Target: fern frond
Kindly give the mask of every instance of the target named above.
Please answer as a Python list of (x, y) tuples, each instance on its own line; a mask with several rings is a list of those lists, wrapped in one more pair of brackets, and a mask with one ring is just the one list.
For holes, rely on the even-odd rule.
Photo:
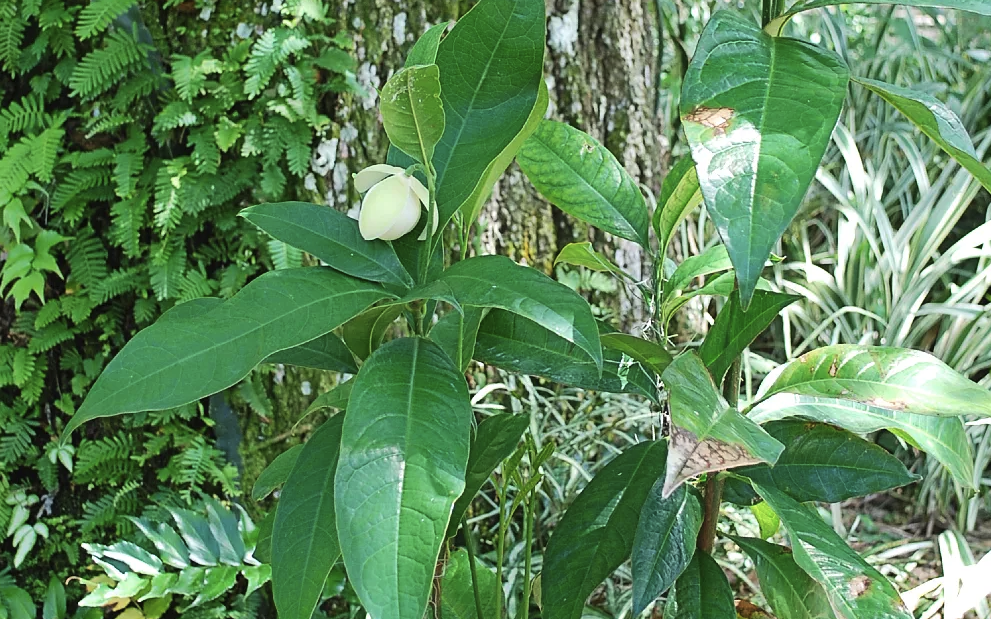
[(61, 182), (57, 186), (52, 198), (51, 207), (56, 212), (61, 211), (72, 202), (79, 203), (78, 198), (87, 191), (96, 188), (109, 187), (111, 182), (111, 170), (100, 167), (80, 168), (74, 170)]
[(266, 31), (256, 42), (252, 48), (250, 56), (244, 66), (244, 70), (247, 77), (244, 87), (249, 99), (253, 99), (264, 90), (277, 71), (279, 66), (291, 56), (307, 48), (310, 44), (309, 39), (294, 30), (286, 28), (275, 28)]
[(67, 256), (69, 267), (69, 278), (87, 288), (92, 289), (98, 287), (107, 276), (107, 251), (99, 239), (95, 237), (91, 229), (83, 231), (71, 244)]
[(70, 340), (75, 336), (75, 332), (71, 329), (62, 321), (58, 321), (41, 329), (30, 340), (28, 348), (29, 352), (36, 354), (46, 352), (61, 343)]
[(73, 96), (80, 96), (87, 100), (107, 91), (118, 83), (135, 67), (148, 61), (146, 52), (131, 33), (122, 30), (111, 33), (107, 38), (106, 47), (88, 53), (75, 68), (69, 81)]
[(267, 242), (267, 247), (269, 254), (276, 269), (297, 268), (302, 265), (302, 251), (283, 242), (276, 239), (272, 239)]
[(11, 463), (21, 458), (31, 450), (36, 428), (40, 425), (37, 421), (29, 419), (18, 413), (16, 409), (7, 408), (4, 415), (0, 416), (3, 421), (0, 425), (3, 429), (0, 435), (0, 462)]
[(190, 269), (183, 278), (180, 287), (178, 302), (182, 302), (197, 298), (207, 297), (214, 293), (216, 282), (208, 278), (206, 274), (201, 270)]
[(187, 139), (188, 143), (193, 146), (192, 160), (201, 174), (215, 174), (220, 166), (221, 156), (212, 128), (208, 127), (202, 127), (191, 131)]
[(86, 138), (89, 139), (101, 133), (110, 133), (122, 127), (127, 126), (133, 123), (134, 119), (131, 115), (122, 113), (110, 113), (112, 114), (102, 115), (95, 118), (87, 125), (87, 129)]
[(45, 114), (44, 109), (44, 99), (38, 94), (29, 94), (17, 101), (13, 101), (5, 108), (0, 110), (0, 143), (5, 142), (7, 135), (39, 129), (44, 125)]
[(56, 321), (61, 315), (62, 310), (60, 300), (56, 298), (49, 301), (40, 308), (34, 318), (34, 328), (37, 330), (43, 329)]
[(75, 33), (79, 38), (85, 40), (103, 31), (119, 16), (126, 12), (137, 3), (137, 0), (92, 0), (80, 13), (77, 22)]
[(32, 140), (31, 149), (31, 161), (34, 173), (40, 181), (47, 183), (52, 179), (57, 157), (65, 132), (60, 126), (48, 128)]
[(77, 448), (73, 477), (75, 483), (84, 484), (119, 485), (137, 472), (137, 464), (132, 458), (135, 448), (135, 440), (132, 434), (122, 434), (106, 437), (96, 440), (84, 439)]
[(20, 56), (24, 35), (27, 25), (27, 20), (16, 9), (17, 3), (12, 0), (4, 0), (0, 5), (0, 62), (5, 70), (13, 75)]
[(113, 175), (116, 195), (121, 198), (127, 198), (131, 197), (137, 187), (139, 174), (140, 174), (144, 164), (144, 158), (141, 153), (131, 152), (118, 152), (115, 163)]
[(159, 301), (177, 297), (181, 288), (186, 265), (186, 251), (184, 246), (178, 246), (167, 253), (154, 257), (149, 267), (151, 285)]
[(162, 85), (164, 79), (160, 73), (153, 71), (140, 71), (127, 79), (118, 89), (112, 100), (112, 110), (117, 113), (126, 113), (141, 99), (147, 97)]
[(188, 127), (194, 125), (200, 121), (189, 104), (184, 101), (171, 101), (155, 118), (153, 128), (153, 134), (159, 135), (169, 130), (181, 127)]
[(117, 202), (111, 208), (112, 224), (109, 235), (111, 241), (114, 245), (122, 248), (126, 256), (133, 258), (140, 256), (141, 252), (140, 233), (145, 224), (145, 220), (149, 195), (143, 191), (134, 197)]
[(310, 145), (312, 135), (308, 127), (303, 122), (296, 122), (291, 124), (291, 130), (285, 136), (286, 161), (290, 171), (298, 177), (303, 178), (309, 171), (312, 152)]
[(0, 192), (16, 195), (24, 186), (30, 175), (29, 165), (31, 152), (30, 142), (23, 140), (10, 148), (0, 160)]
[(132, 268), (127, 269), (118, 269), (112, 272), (100, 281), (96, 286), (91, 289), (91, 293), (99, 304), (105, 303), (109, 300), (139, 289), (143, 287), (145, 283), (138, 275), (137, 269)]

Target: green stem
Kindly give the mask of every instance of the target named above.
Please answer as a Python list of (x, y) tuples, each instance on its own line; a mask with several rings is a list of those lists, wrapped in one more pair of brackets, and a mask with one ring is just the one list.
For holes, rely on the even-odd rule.
[[(707, 478), (704, 493), (704, 513), (702, 526), (697, 541), (697, 549), (711, 555), (714, 546), (719, 515), (723, 485), (723, 477), (717, 473), (710, 473)], [(739, 402), (739, 389), (741, 373), (741, 359), (739, 355), (733, 362), (723, 385), (724, 396), (731, 407), (736, 408)]]
[(474, 548), (474, 542), (470, 527), (467, 518), (467, 513), (462, 517), (462, 529), (465, 537), (473, 590), (476, 609), (477, 619), (483, 619), (482, 605), (475, 561)]
[(530, 494), (529, 498), (524, 505), (525, 511), (525, 557), (524, 580), (524, 586), (521, 611), (522, 613), (522, 619), (528, 619), (531, 593), (532, 546), (533, 538), (534, 517), (533, 513), (534, 507), (533, 505), (536, 493), (534, 489)]
[(762, 27), (766, 27), (770, 22), (773, 18), (773, 7), (775, 0), (762, 0), (762, 8), (761, 13), (762, 23)]
[(496, 601), (497, 605), (494, 619), (501, 619), (503, 610), (503, 594), (502, 590), (504, 553), (506, 529), (508, 525), (505, 516), (505, 507), (506, 495), (508, 487), (508, 481), (505, 481), (499, 492), (499, 521), (497, 545), (497, 581), (499, 588), (499, 593)]

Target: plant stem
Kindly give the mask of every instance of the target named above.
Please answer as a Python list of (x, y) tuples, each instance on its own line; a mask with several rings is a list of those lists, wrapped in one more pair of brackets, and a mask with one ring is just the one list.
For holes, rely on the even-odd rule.
[[(723, 478), (717, 473), (710, 473), (707, 478), (704, 493), (704, 513), (702, 526), (697, 541), (698, 550), (711, 554), (714, 547), (716, 532), (716, 527), (719, 516), (723, 483)], [(733, 362), (723, 385), (724, 396), (731, 407), (736, 408), (739, 402), (739, 388), (741, 372), (741, 359), (739, 355)]]
[(533, 538), (534, 517), (533, 513), (536, 494), (535, 490), (530, 492), (530, 497), (525, 503), (524, 507), (525, 511), (525, 565), (524, 576), (522, 606), (520, 610), (522, 614), (521, 619), (528, 619), (531, 593), (532, 546)]
[(508, 525), (505, 521), (505, 504), (509, 481), (505, 480), (499, 492), (499, 521), (497, 545), (497, 581), (499, 588), (499, 593), (496, 600), (497, 604), (496, 611), (494, 619), (501, 619), (503, 608), (503, 568), (505, 539), (506, 529)]
[(474, 551), (474, 541), (467, 519), (467, 513), (462, 517), (462, 528), (465, 538), (471, 576), (476, 609), (477, 619), (483, 619), (481, 596), (478, 582)]
[(762, 8), (761, 13), (762, 23), (762, 27), (766, 27), (770, 22), (773, 18), (773, 8), (774, 0), (762, 0)]

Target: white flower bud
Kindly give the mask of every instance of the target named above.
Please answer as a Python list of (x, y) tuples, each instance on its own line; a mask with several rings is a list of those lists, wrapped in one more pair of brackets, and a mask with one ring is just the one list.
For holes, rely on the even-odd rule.
[[(356, 174), (354, 180), (356, 189), (361, 193), (365, 193), (359, 216), (359, 230), (364, 239), (394, 240), (412, 231), (421, 217), (421, 209), (429, 206), (429, 195), (427, 190), (419, 180), (412, 176), (406, 176), (403, 168), (382, 164), (377, 164), (364, 169)], [(439, 222), (435, 211), (433, 226), (435, 232)], [(426, 239), (426, 229), (419, 239)]]

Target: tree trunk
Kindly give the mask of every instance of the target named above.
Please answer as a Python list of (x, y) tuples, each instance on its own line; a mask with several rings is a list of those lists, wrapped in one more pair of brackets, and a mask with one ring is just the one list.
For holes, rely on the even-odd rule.
[[(657, 193), (664, 150), (659, 117), (656, 113), (658, 44), (654, 0), (548, 0), (548, 43), (545, 74), (551, 97), (549, 115), (583, 129), (605, 144), (640, 183)], [(328, 202), (356, 210), (359, 198), (350, 187), (350, 174), (369, 164), (385, 161), (387, 142), (376, 110), (377, 101), (374, 93), (403, 62), (409, 47), (428, 26), (462, 15), (472, 3), (453, 0), (342, 0), (338, 7), (340, 21), (355, 38), (359, 81), (371, 93), (369, 97), (346, 96), (332, 113), (335, 121), (334, 136), (319, 148)], [(645, 277), (643, 256), (638, 245), (594, 231), (554, 209), (536, 193), (514, 164), (495, 188), (477, 227), (478, 242), (483, 253), (501, 253), (550, 273), (556, 253), (569, 242), (591, 240), (612, 255), (618, 264), (637, 277)], [(624, 325), (635, 329), (644, 319), (643, 301), (630, 290), (624, 290), (617, 300), (593, 296), (593, 301), (621, 317)]]

